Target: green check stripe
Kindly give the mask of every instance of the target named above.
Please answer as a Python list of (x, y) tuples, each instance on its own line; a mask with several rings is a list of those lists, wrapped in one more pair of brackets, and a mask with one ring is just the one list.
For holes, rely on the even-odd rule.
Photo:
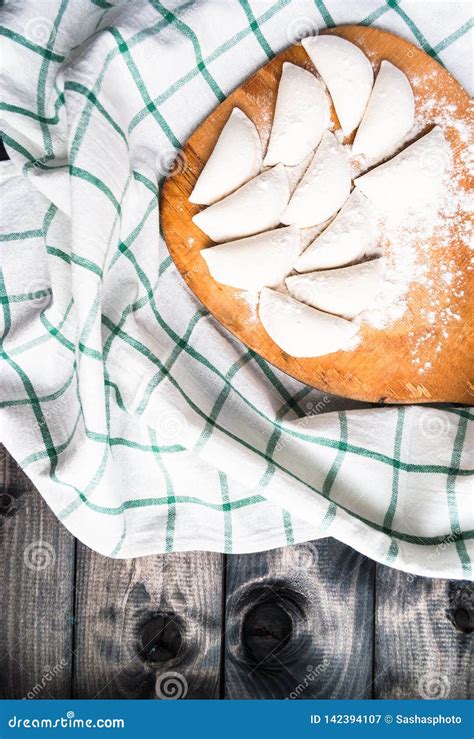
[[(456, 496), (456, 478), (454, 474), (448, 474), (447, 487), (448, 505), (451, 522), (451, 530), (456, 537), (460, 531), (460, 526)], [(451, 467), (458, 467), (460, 463), (467, 429), (467, 418), (460, 417), (458, 427), (451, 458)], [(463, 572), (466, 577), (472, 575), (471, 561), (464, 542), (461, 538), (456, 538), (456, 548), (460, 559)]]
[[(253, 31), (248, 26), (220, 46), (213, 52), (204, 58), (204, 63), (208, 65), (234, 47)], [(197, 67), (196, 67), (175, 82), (153, 101), (156, 106), (161, 105), (181, 89), (181, 88), (200, 73)], [(260, 27), (291, 2), (291, 0), (279, 0), (263, 14), (256, 19)], [(129, 133), (151, 112), (145, 107), (135, 115), (128, 127)]]
[(359, 24), (363, 25), (371, 26), (376, 20), (391, 9), (385, 4), (384, 4), (370, 14), (363, 20)]
[(0, 34), (12, 41), (21, 45), (51, 61), (59, 63), (63, 62), (65, 58), (64, 56), (53, 52), (50, 50), (32, 42), (24, 36), (3, 26), (0, 26)]
[[(384, 520), (384, 524), (387, 528), (391, 527), (395, 515), (398, 498), (399, 478), (400, 468), (396, 466), (393, 467), (392, 482), (392, 493), (390, 502)], [(395, 461), (399, 461), (400, 459), (405, 413), (405, 409), (401, 407), (397, 409), (397, 422), (395, 434), (394, 451), (393, 457)]]
[(240, 5), (242, 6), (249, 22), (250, 27), (268, 59), (270, 60), (274, 57), (274, 53), (264, 36), (249, 4), (248, 0), (239, 0)]
[(10, 303), (31, 301), (40, 299), (51, 295), (53, 293), (49, 287), (45, 289), (39, 290), (33, 292), (20, 294), (11, 294), (7, 296), (0, 296), (0, 302), (5, 302)]
[[(418, 465), (405, 463), (374, 451), (348, 444), (342, 441), (333, 440), (323, 437), (317, 437), (303, 433), (281, 426), (284, 432), (306, 441), (324, 446), (343, 449), (352, 453), (375, 459), (383, 463), (399, 466), (407, 471), (432, 472), (430, 473), (443, 472), (447, 474), (449, 468), (435, 465)], [(154, 314), (158, 323), (175, 342), (181, 341), (181, 337), (172, 330), (164, 320), (157, 309), (150, 283), (146, 275), (133, 255), (127, 251), (127, 256), (134, 265), (138, 276), (147, 291)], [(225, 376), (204, 357), (201, 353), (196, 351), (191, 345), (185, 345), (184, 351), (225, 381)], [(249, 407), (263, 418), (270, 420), (268, 416), (251, 403), (244, 395), (234, 388), (236, 393)], [(468, 470), (456, 470), (457, 475), (474, 475), (474, 469)]]
[[(69, 157), (70, 163), (74, 163), (80, 149), (82, 141), (86, 132), (91, 114), (94, 106), (92, 100), (88, 99), (82, 112), (74, 134), (70, 148)], [(164, 21), (161, 22), (140, 31), (133, 36), (128, 42), (128, 49), (132, 48), (146, 38), (151, 37), (156, 34), (168, 24)], [(94, 84), (91, 92), (96, 96), (100, 93), (101, 88), (107, 69), (114, 58), (120, 54), (119, 48), (114, 48), (107, 54), (101, 70)]]
[(165, 120), (152, 100), (149, 94), (137, 67), (130, 53), (129, 47), (117, 29), (113, 28), (108, 29), (115, 39), (118, 46), (119, 51), (122, 55), (133, 79), (147, 107), (172, 145), (177, 148), (181, 147), (181, 143), (175, 135), (168, 124)]
[(71, 165), (69, 169), (71, 175), (86, 181), (94, 186), (104, 194), (112, 204), (119, 216), (121, 212), (121, 207), (115, 196), (110, 189), (99, 177), (82, 168)]
[[(51, 335), (48, 330), (45, 334), (40, 335), (29, 341), (12, 349), (8, 350), (11, 357), (24, 353), (30, 349), (38, 346), (50, 340)], [(71, 300), (67, 307), (65, 312), (57, 329), (60, 331), (62, 327), (66, 323), (73, 305), (73, 300)], [(44, 315), (43, 313), (40, 318), (43, 319)]]
[(445, 49), (455, 42), (474, 27), (474, 19), (471, 17), (468, 22), (462, 25), (459, 29), (448, 36), (441, 42), (434, 47), (434, 51), (438, 54)]
[[(323, 484), (322, 493), (325, 497), (330, 498), (331, 491), (334, 483), (341, 468), (345, 454), (345, 450), (338, 449), (336, 456), (327, 474)], [(337, 507), (333, 501), (328, 506), (322, 525), (322, 531), (327, 530), (333, 522), (337, 514)], [(341, 442), (346, 443), (348, 438), (348, 422), (346, 412), (339, 412), (340, 434)]]
[[(5, 351), (3, 347), (4, 341), (8, 334), (11, 327), (11, 316), (8, 303), (2, 303), (4, 318), (4, 332), (0, 342), (1, 351), (1, 355), (18, 376), (22, 383), (28, 396), (40, 432), (50, 461), (50, 467), (51, 473), (54, 472), (57, 454), (49, 430), (46, 420), (42, 412), (40, 403), (30, 379), (24, 371)], [(0, 268), (0, 296), (7, 295), (3, 276), (3, 272)]]
[(232, 530), (231, 503), (229, 495), (228, 481), (227, 477), (224, 473), (219, 471), (218, 475), (221, 492), (222, 502), (222, 508), (224, 515), (224, 553), (232, 553)]
[[(70, 386), (75, 376), (75, 368), (66, 382), (55, 392), (44, 396), (38, 396), (38, 402), (44, 403), (53, 401), (61, 397)], [(0, 402), (0, 408), (27, 405), (31, 405), (31, 397)]]
[(90, 0), (91, 3), (98, 7), (102, 9), (109, 9), (116, 6), (106, 1), (108, 0)]
[[(46, 108), (45, 102), (46, 86), (50, 64), (49, 58), (43, 58), (39, 73), (37, 89), (37, 95), (36, 100), (38, 113), (42, 119), (45, 118)], [(68, 0), (62, 0), (54, 21), (47, 44), (47, 49), (52, 52), (57, 33), (67, 6)], [(40, 123), (46, 154), (51, 155), (53, 154), (52, 142), (51, 135), (49, 131), (48, 124), (43, 120)]]
[(128, 140), (124, 132), (98, 99), (95, 94), (84, 85), (76, 82), (68, 81), (65, 85), (65, 90), (73, 91), (84, 96), (87, 100), (91, 102), (98, 111), (128, 146)]
[(436, 52), (431, 46), (424, 35), (400, 5), (400, 0), (386, 0), (388, 6), (394, 10), (404, 21), (424, 51), (441, 63), (442, 63)]
[(64, 96), (62, 95), (56, 100), (56, 114), (49, 117), (27, 109), (17, 105), (5, 102), (0, 102), (0, 110), (4, 110), (8, 112), (19, 114), (42, 123), (54, 125), (59, 123), (58, 109), (64, 104)]
[(0, 234), (0, 242), (19, 241), (23, 241), (23, 240), (41, 237), (43, 236), (43, 229), (32, 229), (32, 230), (21, 232), (13, 232), (6, 234)]
[[(176, 523), (176, 515), (175, 492), (171, 476), (168, 471), (162, 458), (162, 454), (157, 450), (154, 454), (155, 458), (165, 481), (166, 495), (168, 502), (167, 520), (166, 524), (165, 543), (165, 552), (169, 553), (173, 551), (174, 538)], [(155, 431), (150, 428), (149, 431), (150, 439), (153, 447), (158, 448), (157, 440)]]
[[(131, 170), (121, 195), (115, 178), (109, 176), (108, 170), (89, 171), (85, 148), (81, 148), (87, 130), (97, 123), (113, 142), (120, 138), (128, 147), (129, 132), (151, 112), (164, 136), (176, 148), (179, 144), (178, 137), (169, 127), (171, 118), (162, 115), (162, 105), (194, 78), (201, 76), (219, 101), (225, 96), (210, 70), (210, 64), (242, 40), (253, 35), (268, 58), (273, 57), (273, 50), (262, 32), (263, 24), (288, 4), (289, 0), (267, 5), (267, 12), (256, 18), (249, 0), (238, 0), (234, 3), (237, 15), (243, 11), (249, 25), (205, 57), (194, 29), (188, 25), (187, 4), (171, 11), (159, 0), (147, 0), (163, 17), (159, 22), (140, 31), (126, 40), (117, 28), (107, 28), (104, 16), (113, 4), (103, 0), (90, 0), (103, 12), (95, 12), (92, 22), (105, 40), (112, 35), (117, 45), (108, 51), (94, 81), (67, 83), (64, 91), (58, 88), (63, 80), (51, 67), (59, 25), (68, 5), (67, 0), (57, 0), (57, 9), (47, 46), (35, 48), (32, 60), (38, 71), (35, 111), (8, 103), (0, 105), (12, 123), (10, 140), (4, 143), (23, 159), (23, 172), (26, 176), (34, 166), (44, 170), (65, 168), (63, 155), (52, 152), (57, 133), (53, 127), (66, 122), (58, 113), (65, 103), (65, 91), (79, 109), (77, 127), (69, 132), (71, 176), (86, 180), (94, 189), (83, 188), (86, 196), (93, 198), (104, 195), (113, 208), (105, 227), (110, 228), (108, 238), (101, 238), (99, 263), (84, 258), (80, 247), (71, 255), (65, 243), (48, 244), (47, 231), (58, 210), (53, 205), (46, 213), (42, 228), (0, 236), (0, 240), (12, 243), (12, 250), (3, 251), (6, 259), (14, 258), (23, 240), (26, 247), (37, 248), (37, 244), (27, 244), (27, 239), (44, 238), (50, 264), (57, 259), (91, 272), (97, 280), (86, 279), (92, 292), (82, 304), (78, 313), (80, 324), (66, 322), (72, 301), (60, 321), (55, 312), (35, 311), (45, 331), (32, 340), (5, 352), (3, 342), (1, 356), (19, 377), (26, 391), (15, 392), (16, 398), (9, 397), (5, 405), (31, 407), (33, 423), (43, 433), (43, 448), (23, 461), (29, 464), (37, 461), (43, 474), (49, 473), (51, 480), (74, 491), (74, 496), (60, 514), (62, 520), (83, 505), (100, 514), (119, 515), (130, 509), (151, 506), (166, 506), (155, 513), (155, 520), (166, 524), (164, 543), (165, 551), (173, 551), (181, 524), (187, 525), (186, 513), (180, 506), (194, 505), (207, 507), (220, 514), (214, 519), (222, 525), (222, 544), (226, 552), (232, 551), (233, 521), (232, 511), (266, 501), (265, 490), (277, 473), (282, 472), (290, 487), (297, 481), (321, 498), (323, 525), (329, 526), (336, 516), (343, 513), (388, 536), (391, 541), (386, 561), (393, 563), (398, 554), (400, 540), (423, 546), (456, 545), (464, 576), (472, 572), (466, 545), (467, 540), (474, 537), (474, 531), (460, 532), (458, 505), (462, 490), (457, 491), (460, 477), (474, 475), (474, 470), (461, 468), (462, 459), (469, 460), (462, 452), (468, 425), (474, 418), (469, 409), (447, 409), (458, 428), (450, 465), (410, 465), (403, 459), (402, 448), (404, 409), (399, 410), (393, 452), (384, 455), (366, 446), (350, 444), (346, 414), (339, 414), (340, 429), (331, 439), (316, 436), (317, 425), (306, 427), (299, 403), (311, 390), (303, 386), (296, 394), (265, 361), (249, 352), (221, 371), (210, 355), (205, 356), (194, 347), (200, 346), (192, 331), (200, 319), (189, 310), (188, 325), (177, 333), (161, 311), (156, 296), (160, 276), (173, 267), (171, 259), (166, 253), (160, 264), (152, 263), (153, 256), (146, 251), (145, 234), (149, 232), (153, 241), (152, 226), (145, 230), (149, 218), (156, 213), (158, 191), (151, 161), (144, 172)], [(231, 501), (230, 482), (223, 470), (217, 470), (211, 501), (174, 488), (175, 480), (167, 461), (169, 454), (190, 454), (182, 445), (158, 446), (156, 431), (137, 425), (137, 437), (124, 431), (120, 419), (125, 409), (123, 380), (115, 365), (106, 362), (112, 348), (124, 342), (129, 346), (129, 355), (132, 362), (135, 350), (148, 357), (153, 377), (140, 401), (140, 412), (144, 412), (152, 394), (159, 384), (166, 381), (159, 393), (177, 392), (193, 414), (199, 418), (201, 437), (198, 449), (206, 443), (216, 429), (215, 437), (224, 434), (239, 447), (248, 450), (265, 462), (260, 482), (239, 501)], [(443, 474), (446, 479), (446, 490), (452, 534), (435, 537), (419, 537), (406, 532), (392, 531), (397, 504), (398, 491), (402, 473)], [(356, 455), (374, 470), (374, 463), (390, 466), (392, 485), (391, 498), (381, 525), (369, 521), (350, 509), (331, 501), (332, 488), (341, 476), (340, 469), (345, 458), (350, 465)], [(153, 100), (132, 54), (132, 48), (148, 38), (157, 37), (156, 50), (160, 50), (159, 32), (167, 27), (174, 27), (190, 41), (194, 49), (195, 66)], [(141, 455), (153, 455), (157, 467), (153, 473), (159, 484), (157, 492), (142, 500), (132, 494), (118, 500), (122, 505), (110, 508), (102, 506), (98, 490), (96, 500), (91, 495), (112, 463), (112, 451), (115, 447), (119, 459), (123, 448), (127, 457), (154, 461)], [(12, 357), (51, 339), (58, 341), (67, 353), (69, 380), (53, 392), (41, 395), (32, 383), (26, 385)], [(100, 93), (106, 70), (112, 59), (122, 58), (142, 99), (133, 118), (115, 115), (113, 108), (104, 107)], [(105, 411), (102, 421), (89, 429), (82, 414), (79, 379), (82, 355), (91, 357), (103, 367)], [(65, 454), (73, 439), (94, 451), (98, 458), (88, 483), (81, 491), (68, 482), (60, 480), (56, 474), (59, 454)], [(104, 274), (118, 263), (125, 279), (134, 279), (139, 289), (135, 301), (124, 307), (118, 304), (117, 320), (102, 316), (101, 283)], [(294, 439), (336, 451), (331, 465), (331, 452), (319, 456), (329, 461), (321, 491), (308, 484), (312, 472), (304, 467), (302, 472), (285, 448)], [(388, 0), (363, 20), (367, 26), (392, 9), (404, 21), (417, 40), (434, 56), (472, 29), (472, 19), (431, 49), (425, 37), (395, 0)], [(78, 412), (72, 431), (65, 440), (60, 428), (45, 426), (44, 418), (50, 418), (41, 404), (48, 403), (49, 410), (75, 380)], [(0, 291), (4, 322), (3, 338), (11, 342), (14, 324), (22, 312), (13, 305), (47, 298), (52, 294), (49, 288), (28, 291), (18, 288), (9, 296), (2, 281)], [(195, 403), (175, 369), (180, 362), (204, 382), (212, 378), (219, 388), (212, 410)], [(260, 380), (281, 406), (274, 416), (273, 406), (243, 398), (241, 376), (237, 377), (240, 367), (251, 361), (251, 371), (262, 374)], [(170, 346), (163, 357), (150, 352), (148, 341), (138, 342), (134, 338), (134, 321), (126, 319), (140, 310), (148, 331), (154, 319), (158, 346)], [(260, 433), (231, 433), (239, 427), (232, 418), (231, 403), (249, 414)], [(298, 520), (298, 508), (281, 511), (280, 531), (288, 544), (295, 542), (292, 515)], [(134, 532), (127, 526), (129, 517), (124, 517), (114, 536), (112, 555), (117, 556)], [(139, 206), (129, 223), (130, 208), (122, 217), (122, 204), (131, 180), (138, 184), (131, 194)], [(21, 136), (15, 141), (15, 129), (25, 125), (43, 136), (43, 156), (38, 155), (36, 148), (39, 137)], [(323, 0), (313, 0), (328, 27), (335, 24)], [(24, 45), (30, 40), (20, 34), (13, 42)], [(80, 152), (85, 167), (76, 167), (76, 158)], [(45, 95), (51, 77), (53, 95)], [(125, 222), (130, 233), (125, 240), (122, 229)], [(260, 428), (268, 429), (268, 435), (261, 439)], [(304, 459), (305, 447), (300, 443), (298, 447)], [(188, 458), (181, 457), (175, 460), (184, 465)], [(107, 286), (114, 277), (106, 275)], [(45, 429), (51, 439), (44, 438)], [(174, 270), (169, 280), (175, 280)], [(155, 239), (155, 258), (158, 253)], [(56, 310), (62, 307), (55, 301)]]
[(158, 196), (158, 189), (155, 183), (153, 182), (147, 177), (140, 172), (134, 171), (133, 174), (135, 180), (143, 184), (156, 196)]
[(47, 249), (47, 253), (57, 257), (68, 263), (74, 263), (96, 274), (102, 278), (102, 269), (96, 264), (88, 259), (74, 253), (69, 254), (56, 247), (48, 246)]
[[(374, 529), (391, 535), (402, 540), (427, 545), (440, 543), (444, 541), (443, 537), (418, 537), (401, 532), (391, 531), (362, 516), (340, 504), (339, 507), (353, 517), (363, 522)], [(291, 478), (301, 483), (319, 495), (323, 494), (294, 473), (290, 471), (273, 459), (269, 459), (267, 455), (214, 421), (214, 427), (225, 434), (239, 444), (266, 460), (271, 462), (279, 469), (284, 472)], [(130, 346), (134, 348), (158, 366), (163, 367), (159, 359), (143, 344), (117, 328), (113, 322), (105, 316), (101, 319), (110, 330), (115, 330), (118, 336)], [(189, 397), (172, 376), (168, 374), (168, 379), (192, 410), (205, 421), (209, 420), (206, 415)], [(474, 531), (467, 531), (457, 535), (460, 539), (469, 538), (474, 538)]]
[(209, 72), (203, 59), (199, 41), (194, 31), (176, 15), (166, 8), (157, 0), (149, 0), (154, 9), (162, 15), (167, 22), (173, 25), (183, 33), (191, 42), (193, 46), (198, 69), (201, 73), (206, 82), (215, 95), (219, 102), (225, 101), (225, 95), (215, 80)]
[(207, 313), (200, 309), (192, 317), (183, 336), (182, 341), (176, 344), (173, 349), (169, 358), (164, 366), (164, 370), (159, 372), (152, 377), (147, 386), (136, 411), (136, 415), (142, 415), (148, 404), (151, 395), (168, 374), (177, 360), (183, 350), (186, 343), (190, 340), (193, 330), (200, 320)]
[(195, 451), (200, 451), (211, 437), (213, 428), (218, 417), (230, 393), (231, 389), (230, 380), (236, 375), (238, 371), (250, 361), (251, 357), (251, 352), (246, 352), (232, 365), (226, 374), (225, 379), (226, 383), (223, 389), (218, 396), (209, 415), (209, 417), (194, 448)]
[[(391, 499), (384, 520), (384, 525), (387, 529), (391, 529), (395, 515), (398, 499), (400, 469), (394, 466), (392, 476), (392, 490)], [(400, 460), (405, 413), (405, 408), (397, 408), (397, 422), (395, 434), (394, 451), (394, 460)], [(392, 541), (389, 548), (386, 559), (387, 564), (393, 564), (399, 552), (398, 544), (394, 541)]]
[(324, 0), (314, 0), (315, 4), (321, 15), (327, 27), (330, 28), (335, 26), (335, 23), (329, 11), (323, 1)]

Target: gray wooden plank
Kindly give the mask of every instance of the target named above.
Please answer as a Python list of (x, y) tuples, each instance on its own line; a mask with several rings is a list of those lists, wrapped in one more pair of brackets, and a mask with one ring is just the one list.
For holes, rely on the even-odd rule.
[(206, 552), (159, 555), (129, 560), (109, 560), (78, 544), (76, 588), (76, 654), (73, 693), (76, 698), (153, 698), (170, 695), (192, 698), (219, 698), (223, 591), (223, 555)]
[(69, 697), (71, 689), (73, 633), (73, 591), (75, 544), (74, 539), (58, 521), (29, 480), (0, 444), (0, 698), (5, 699), (32, 697), (40, 699)]
[(472, 663), (474, 598), (472, 583), (415, 577), (377, 564), (376, 589), (375, 686), (374, 697), (385, 699), (426, 699), (437, 698), (460, 699), (473, 697), (472, 676)]
[(309, 699), (314, 698), (371, 698), (372, 670), (374, 564), (348, 547), (332, 539), (323, 540), (250, 555), (229, 555), (226, 570), (225, 697), (230, 699), (265, 698)]

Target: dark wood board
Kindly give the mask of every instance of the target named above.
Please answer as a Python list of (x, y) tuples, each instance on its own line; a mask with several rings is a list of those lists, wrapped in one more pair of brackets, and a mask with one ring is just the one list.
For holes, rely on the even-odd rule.
[(215, 698), (219, 697), (222, 611), (222, 583), (223, 555), (210, 553), (181, 553), (143, 557), (132, 560), (111, 560), (78, 545), (76, 592), (76, 654), (73, 695), (82, 698), (123, 698), (151, 699), (175, 689), (183, 698)]
[(473, 663), (474, 621), (473, 617), (474, 593), (472, 583), (415, 577), (377, 564), (375, 623), (375, 681), (374, 697), (384, 699), (460, 699), (473, 697)]
[(371, 698), (372, 685), (373, 599), (374, 563), (343, 544), (330, 538), (314, 542), (250, 555), (229, 555), (226, 570), (226, 626), (225, 697), (233, 699), (285, 699)]
[(73, 657), (74, 567), (75, 540), (59, 522), (26, 476), (0, 445), (0, 699), (34, 697), (41, 699), (70, 697), (71, 677)]
[[(472, 634), (474, 627), (474, 596), (471, 583), (414, 577), (371, 562), (332, 538), (250, 555), (232, 555), (192, 552), (127, 560), (109, 560), (78, 544), (76, 565), (74, 561), (74, 541), (9, 455), (0, 449), (0, 698), (22, 698), (35, 691), (35, 685), (48, 684), (35, 692), (36, 698), (156, 698), (157, 676), (161, 676), (161, 690), (185, 690), (185, 698), (286, 698), (290, 699), (472, 697)], [(37, 573), (25, 565), (25, 549), (36, 540), (50, 543), (56, 554), (54, 563)], [(45, 668), (61, 667), (53, 680), (45, 680)]]

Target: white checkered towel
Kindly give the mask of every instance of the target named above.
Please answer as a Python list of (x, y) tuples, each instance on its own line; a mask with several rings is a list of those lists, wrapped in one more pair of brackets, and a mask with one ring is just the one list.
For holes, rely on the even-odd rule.
[(175, 0), (51, 0), (1, 3), (3, 79), (1, 101), (3, 138), (12, 161), (0, 165), (2, 207), (0, 274), (0, 418), (1, 439), (69, 530), (93, 549), (114, 557), (132, 557), (153, 552), (200, 549), (242, 553), (332, 535), (377, 560), (414, 573), (463, 578), (471, 575), (474, 424), (473, 409), (383, 408), (334, 411), (334, 401), (281, 374), (229, 336), (195, 300), (179, 276), (160, 237), (157, 205), (161, 165), (228, 93), (282, 48), (324, 26), (350, 22), (380, 25), (419, 43), (469, 87), (469, 2), (298, 0), (202, 0), (181, 4)]

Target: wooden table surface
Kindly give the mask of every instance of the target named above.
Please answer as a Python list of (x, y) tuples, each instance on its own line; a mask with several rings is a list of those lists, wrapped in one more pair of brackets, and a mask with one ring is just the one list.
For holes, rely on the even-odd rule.
[(98, 555), (76, 541), (56, 519), (33, 486), (4, 449), (0, 448), (0, 698), (154, 698), (174, 688), (187, 699), (358, 698), (466, 698), (473, 695), (470, 680), (474, 595), (470, 583), (414, 577), (377, 564), (331, 538), (256, 554), (225, 556), (217, 553), (197, 552), (150, 556), (131, 560), (114, 560)]

